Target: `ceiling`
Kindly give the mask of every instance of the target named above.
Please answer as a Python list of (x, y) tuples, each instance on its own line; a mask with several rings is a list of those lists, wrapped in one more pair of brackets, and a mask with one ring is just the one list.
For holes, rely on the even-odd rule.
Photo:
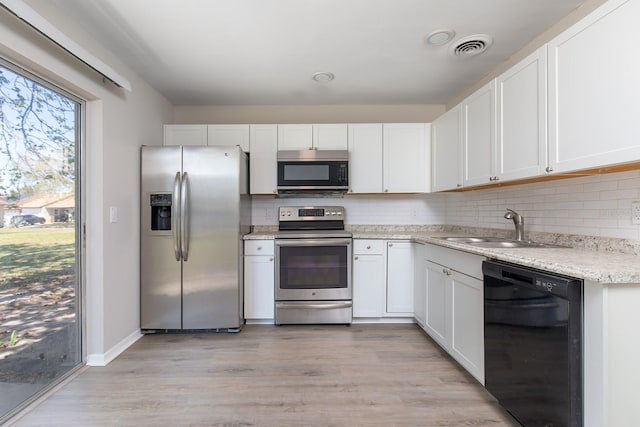
[[(581, 4), (585, 0), (31, 0), (32, 6), (45, 1), (77, 23), (98, 42), (113, 52), (175, 105), (293, 105), (326, 104), (441, 104), (481, 78), (536, 36)], [(493, 45), (479, 55), (457, 57), (449, 53), (449, 47), (462, 37), (488, 33), (493, 39)], [(456, 31), (453, 41), (441, 46), (428, 45), (425, 35), (442, 28)], [(328, 83), (316, 83), (311, 76), (317, 71), (330, 71), (336, 78)]]

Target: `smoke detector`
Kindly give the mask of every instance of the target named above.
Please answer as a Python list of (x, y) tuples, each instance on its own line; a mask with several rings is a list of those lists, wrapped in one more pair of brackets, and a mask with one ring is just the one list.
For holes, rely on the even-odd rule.
[(459, 57), (465, 57), (474, 56), (482, 53), (492, 45), (493, 41), (491, 36), (484, 34), (476, 34), (478, 35), (473, 35), (462, 38), (456, 41), (450, 46), (449, 51), (452, 55)]
[(452, 40), (455, 35), (455, 31), (450, 29), (440, 29), (432, 32), (428, 34), (425, 38), (428, 44), (436, 46), (440, 46), (445, 44)]
[(330, 72), (323, 71), (321, 72), (317, 72), (312, 75), (312, 79), (317, 82), (320, 83), (327, 83), (331, 81), (335, 78), (334, 74)]

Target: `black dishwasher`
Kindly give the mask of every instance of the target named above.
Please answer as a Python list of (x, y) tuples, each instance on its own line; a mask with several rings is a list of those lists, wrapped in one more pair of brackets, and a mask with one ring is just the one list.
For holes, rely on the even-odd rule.
[(484, 283), (485, 387), (512, 416), (525, 427), (581, 427), (582, 421), (582, 280), (496, 261), (484, 261), (483, 265)]

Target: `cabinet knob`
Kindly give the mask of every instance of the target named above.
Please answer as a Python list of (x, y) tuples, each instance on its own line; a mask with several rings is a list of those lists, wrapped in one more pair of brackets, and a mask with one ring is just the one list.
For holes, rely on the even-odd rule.
[(458, 184), (456, 185), (458, 188), (462, 187), (462, 184)]
[(269, 261), (272, 262), (273, 262), (274, 258), (270, 258)]
[(548, 166), (548, 167), (545, 168), (545, 171), (548, 173), (553, 172), (553, 168)]
[(393, 243), (389, 243), (388, 247), (389, 245), (389, 247), (393, 247)]
[(354, 260), (358, 260), (359, 258), (360, 257), (356, 256), (355, 255)]
[(365, 247), (367, 248), (365, 249), (370, 250), (371, 248), (371, 246), (369, 245)]
[(388, 192), (389, 190), (388, 189), (384, 189), (384, 192)]
[(259, 246), (257, 248), (258, 252), (260, 250), (262, 250), (262, 248), (263, 247)]
[(273, 192), (273, 194), (277, 194), (277, 190), (274, 189)]

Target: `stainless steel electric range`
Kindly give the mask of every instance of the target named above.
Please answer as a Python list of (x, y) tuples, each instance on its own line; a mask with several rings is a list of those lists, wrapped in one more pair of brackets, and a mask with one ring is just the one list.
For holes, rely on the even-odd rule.
[(290, 324), (351, 324), (352, 318), (352, 234), (344, 230), (345, 209), (339, 206), (310, 206), (300, 207), (288, 206), (279, 208), (279, 231), (275, 239), (275, 325)]

